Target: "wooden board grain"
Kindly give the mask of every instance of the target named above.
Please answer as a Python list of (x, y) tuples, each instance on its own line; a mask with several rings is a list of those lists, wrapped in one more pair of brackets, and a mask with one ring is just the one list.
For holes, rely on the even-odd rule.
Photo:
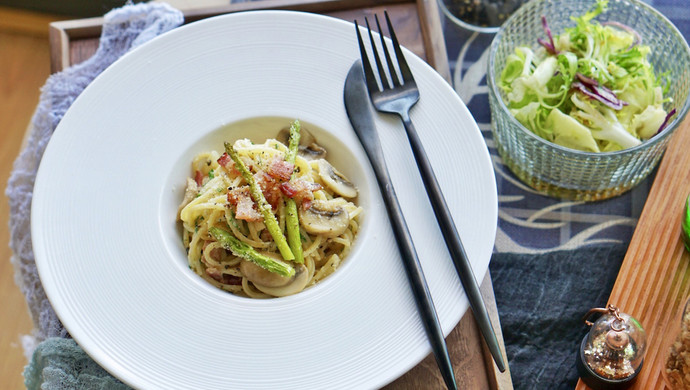
[[(681, 233), (681, 220), (686, 199), (690, 193), (690, 117), (688, 117), (676, 131), (660, 164), (656, 176), (610, 296), (609, 302), (639, 320), (647, 334), (647, 350), (644, 364), (632, 389), (663, 389), (665, 385), (662, 373), (669, 346), (673, 338), (671, 332), (686, 301), (690, 295), (690, 255), (684, 248)], [(586, 385), (580, 381), (577, 386), (578, 390), (587, 389)]]
[[(251, 2), (184, 10), (186, 23), (226, 13), (260, 9), (287, 9), (319, 13), (351, 21), (383, 13), (384, 8), (389, 14), (396, 29), (396, 34), (401, 43), (430, 64), (450, 83), (451, 78), (439, 12), (436, 0), (265, 0), (258, 2)], [(463, 389), (513, 389), (509, 368), (503, 373), (498, 371), (480, 334), (472, 314), (469, 310), (447, 338), (450, 353), (459, 387)], [(62, 21), (51, 24), (50, 32), (51, 48), (51, 70), (57, 72), (87, 59), (96, 52), (104, 18), (91, 18), (71, 21)], [(429, 355), (421, 363), (386, 387), (388, 389), (439, 389), (445, 387), (433, 356)], [(481, 284), (481, 290), (500, 343), (503, 348), (503, 339), (490, 276), (488, 272)]]

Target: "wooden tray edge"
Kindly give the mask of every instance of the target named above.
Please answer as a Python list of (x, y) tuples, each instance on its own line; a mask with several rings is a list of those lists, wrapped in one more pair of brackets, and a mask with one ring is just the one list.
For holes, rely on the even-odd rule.
[[(280, 9), (320, 13), (354, 9), (400, 3), (416, 3), (420, 22), (423, 43), (427, 57), (427, 62), (450, 84), (451, 78), (440, 15), (436, 0), (413, 0), (407, 1), (391, 0), (265, 0), (258, 2), (237, 3), (218, 7), (199, 9), (190, 9), (183, 11), (186, 24), (210, 17), (228, 13), (252, 10), (275, 9)], [(51, 49), (51, 73), (62, 71), (71, 65), (69, 51), (72, 40), (82, 38), (98, 38), (102, 32), (103, 17), (91, 18), (53, 22), (49, 24), (49, 37)]]

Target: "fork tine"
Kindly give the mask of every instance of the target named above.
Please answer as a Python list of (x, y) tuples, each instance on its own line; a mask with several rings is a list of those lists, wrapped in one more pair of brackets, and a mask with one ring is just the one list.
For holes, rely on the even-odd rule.
[(390, 54), (384, 38), (383, 31), (379, 22), (378, 16), (376, 13), (374, 16), (376, 23), (378, 32), (379, 30), (381, 44), (383, 48), (384, 54), (387, 64), (391, 79), (394, 87), (400, 86), (401, 84), (399, 77), (398, 77), (396, 69), (394, 65)]
[(383, 89), (392, 88), (382, 64), (373, 36), (369, 23), (367, 18), (365, 18), (366, 25), (367, 27), (372, 49), (375, 61), (379, 74), (381, 80), (381, 84)]
[(387, 12), (384, 10), (384, 14), (393, 45), (403, 81), (407, 83), (408, 82), (414, 82), (414, 78), (412, 73), (407, 63), (403, 54), (399, 43), (394, 31), (392, 24)]
[(380, 89), (375, 76), (369, 60), (360, 30), (357, 22), (355, 19), (355, 25), (360, 51), (361, 60), (367, 85), (367, 88), (371, 94), (373, 91), (380, 91)]

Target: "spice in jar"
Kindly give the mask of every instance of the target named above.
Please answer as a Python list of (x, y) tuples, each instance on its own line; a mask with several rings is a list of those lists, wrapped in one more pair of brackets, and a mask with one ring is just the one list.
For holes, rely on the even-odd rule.
[(522, 0), (443, 0), (443, 4), (451, 14), (462, 21), (471, 25), (482, 27), (498, 27), (520, 6), (526, 1)]
[(666, 376), (670, 385), (675, 389), (681, 389), (690, 388), (690, 313), (685, 309), (681, 321), (681, 328), (678, 337), (669, 349), (669, 354), (667, 358), (665, 368), (666, 372)]
[[(643, 365), (646, 348), (646, 333), (639, 322), (629, 314), (623, 313), (614, 305), (610, 304), (605, 308), (593, 308), (584, 316), (585, 323), (591, 327), (590, 332), (583, 338), (576, 363), (577, 370), (583, 382), (593, 389), (624, 389), (633, 384)], [(597, 313), (603, 314), (593, 324), (588, 318)]]
[[(665, 368), (665, 377), (673, 389), (690, 389), (690, 309), (689, 311), (690, 300), (688, 300), (685, 305), (680, 322), (680, 330), (678, 335), (673, 343), (669, 348), (669, 354), (666, 361)], [(681, 226), (682, 236), (686, 249), (690, 251), (690, 195), (685, 201), (681, 222)]]

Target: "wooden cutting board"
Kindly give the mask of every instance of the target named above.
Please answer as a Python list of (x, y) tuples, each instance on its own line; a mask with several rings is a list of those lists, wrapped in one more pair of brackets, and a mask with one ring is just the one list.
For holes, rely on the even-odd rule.
[[(690, 255), (684, 248), (681, 233), (681, 222), (685, 201), (690, 193), (690, 115), (676, 131), (662, 160), (612, 291), (608, 303), (614, 305), (639, 320), (647, 334), (647, 350), (643, 367), (631, 389), (664, 389), (665, 384), (662, 374), (670, 343), (674, 337), (670, 334), (690, 294)], [(577, 386), (578, 390), (587, 389), (586, 385), (580, 381)]]

